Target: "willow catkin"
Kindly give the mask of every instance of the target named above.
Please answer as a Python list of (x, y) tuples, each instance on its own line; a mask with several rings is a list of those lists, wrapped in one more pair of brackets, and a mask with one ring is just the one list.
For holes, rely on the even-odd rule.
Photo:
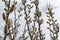
[(8, 19), (7, 23), (8, 27), (9, 29), (10, 27), (13, 23), (12, 19)]

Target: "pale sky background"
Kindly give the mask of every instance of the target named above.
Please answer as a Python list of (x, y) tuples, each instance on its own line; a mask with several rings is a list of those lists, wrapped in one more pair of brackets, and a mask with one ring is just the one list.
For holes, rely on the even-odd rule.
[[(43, 25), (41, 25), (42, 26), (42, 29), (44, 34), (45, 33), (46, 35), (45, 36), (46, 36), (45, 40), (50, 40), (50, 36), (49, 36), (49, 30), (47, 29), (48, 25), (46, 24), (46, 21), (47, 21), (46, 12), (47, 11), (47, 3), (49, 3), (50, 2), (52, 8), (52, 7), (55, 13), (54, 15), (56, 20), (57, 18), (59, 25), (60, 26), (60, 0), (39, 0), (39, 9), (42, 11), (42, 17), (44, 19), (44, 22)], [(4, 3), (0, 0), (0, 36), (2, 36), (3, 37), (4, 36), (3, 30), (4, 30), (4, 26), (5, 26), (4, 20), (2, 19), (2, 14), (4, 10)], [(20, 31), (18, 33), (19, 35), (17, 36), (17, 39), (21, 34), (23, 32), (23, 29), (20, 28), (24, 28), (25, 23), (24, 23), (25, 22), (23, 16), (20, 19), (21, 19), (20, 22), (21, 23), (21, 27), (20, 26), (18, 30)], [(24, 6), (22, 5), (21, 0), (17, 0), (18, 1), (17, 8), (19, 8), (20, 6)], [(31, 16), (33, 17), (33, 14), (32, 13), (34, 13), (36, 11), (34, 10), (35, 8), (35, 7), (31, 9), (32, 12), (31, 12)], [(13, 21), (14, 16), (13, 16), (13, 12), (10, 14), (10, 18), (12, 18)], [(60, 40), (60, 32), (59, 32), (59, 36), (58, 39)], [(30, 1), (29, 0), (27, 0), (27, 3), (30, 3)], [(13, 0), (12, 0), (12, 3), (11, 4), (13, 3)], [(23, 11), (22, 11), (23, 12)], [(18, 13), (18, 12), (17, 12)], [(44, 16), (44, 17), (43, 16)], [(60, 27), (59, 27), (60, 28)], [(60, 30), (59, 30), (60, 31)], [(18, 40), (18, 39), (17, 40)]]

